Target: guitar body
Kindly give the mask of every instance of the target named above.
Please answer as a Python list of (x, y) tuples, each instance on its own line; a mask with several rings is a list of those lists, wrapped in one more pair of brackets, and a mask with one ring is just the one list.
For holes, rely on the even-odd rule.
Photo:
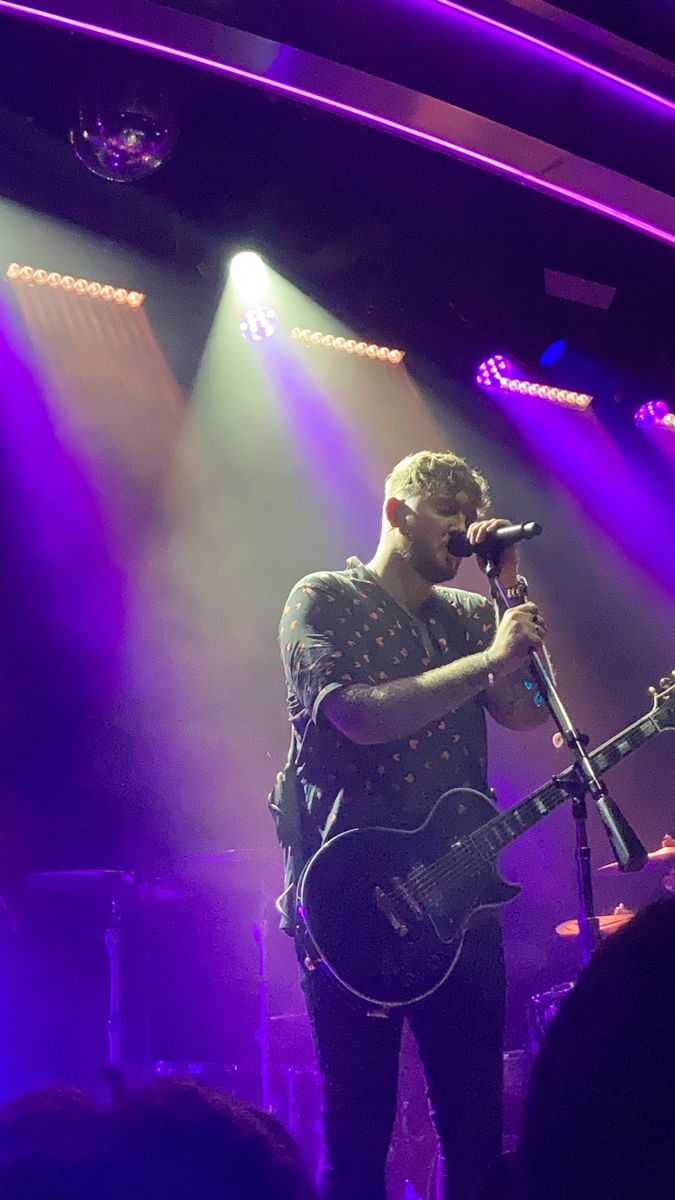
[[(512, 900), (521, 889), (503, 880), (494, 866), (501, 849), (541, 820), (579, 788), (573, 765), (502, 814), (481, 792), (457, 788), (442, 795), (425, 823), (414, 832), (379, 827), (350, 830), (327, 841), (308, 862), (298, 884), (298, 915), (317, 954), (335, 978), (357, 997), (381, 1008), (408, 1005), (432, 994), (449, 975), (459, 957), (467, 924), (475, 910)], [(675, 729), (675, 671), (652, 689), (652, 710), (590, 754), (595, 773), (602, 774), (659, 732)], [(623, 847), (628, 849), (622, 869), (640, 870), (647, 857), (644, 847), (623, 821)]]
[(298, 884), (298, 912), (313, 946), (333, 976), (357, 997), (382, 1007), (407, 1005), (434, 992), (452, 971), (461, 951), (464, 934), (472, 913), (482, 907), (498, 905), (514, 898), (521, 889), (501, 879), (493, 863), (482, 858), (468, 836), (494, 818), (498, 810), (482, 793), (467, 789), (455, 789), (441, 796), (426, 822), (413, 832), (378, 827), (351, 830), (326, 841), (307, 864)]

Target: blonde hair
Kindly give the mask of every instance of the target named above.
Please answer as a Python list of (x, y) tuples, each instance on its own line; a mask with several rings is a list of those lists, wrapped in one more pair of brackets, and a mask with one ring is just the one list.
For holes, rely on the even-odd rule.
[(385, 499), (394, 496), (404, 499), (415, 497), (425, 498), (438, 495), (454, 495), (461, 491), (465, 493), (477, 516), (483, 516), (489, 507), (489, 491), (486, 479), (476, 470), (469, 467), (465, 460), (452, 452), (421, 451), (407, 456), (395, 465), (385, 481)]

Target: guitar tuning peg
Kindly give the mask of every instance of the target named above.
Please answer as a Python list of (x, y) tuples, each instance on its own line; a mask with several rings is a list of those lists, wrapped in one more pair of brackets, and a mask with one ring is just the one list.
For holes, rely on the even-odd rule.
[(659, 682), (659, 686), (662, 688), (665, 688), (669, 686), (670, 681), (668, 677), (662, 677)]
[(658, 689), (651, 685), (648, 688), (648, 693), (652, 696), (656, 696), (658, 693)]

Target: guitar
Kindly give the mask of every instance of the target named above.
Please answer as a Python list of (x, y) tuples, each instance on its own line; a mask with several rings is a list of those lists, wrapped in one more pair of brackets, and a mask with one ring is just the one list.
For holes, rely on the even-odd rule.
[[(424, 824), (413, 832), (380, 827), (349, 830), (326, 841), (307, 863), (298, 883), (298, 914), (313, 949), (338, 982), (356, 996), (381, 1008), (408, 1005), (433, 993), (450, 974), (459, 957), (468, 922), (476, 910), (508, 902), (520, 893), (520, 887), (503, 880), (495, 865), (499, 852), (554, 810), (568, 797), (564, 784), (576, 772), (574, 764), (507, 811), (500, 812), (486, 796), (471, 789), (455, 789), (442, 794)], [(589, 754), (596, 773), (601, 775), (661, 731), (675, 728), (675, 682), (662, 678), (658, 689), (652, 687), (653, 705), (650, 712)]]

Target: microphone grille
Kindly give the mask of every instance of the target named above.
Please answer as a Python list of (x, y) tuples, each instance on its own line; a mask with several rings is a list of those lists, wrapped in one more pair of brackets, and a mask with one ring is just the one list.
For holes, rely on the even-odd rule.
[(465, 534), (459, 531), (456, 531), (449, 535), (447, 544), (449, 553), (454, 556), (468, 558), (473, 553), (473, 549)]

